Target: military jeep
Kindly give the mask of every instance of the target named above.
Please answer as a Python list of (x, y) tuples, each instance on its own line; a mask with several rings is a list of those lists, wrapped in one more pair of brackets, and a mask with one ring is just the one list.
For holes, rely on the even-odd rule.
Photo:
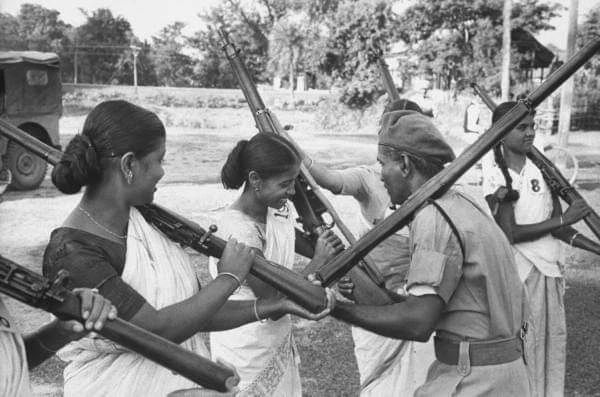
[[(56, 54), (31, 51), (0, 51), (0, 117), (25, 131), (49, 145), (59, 149), (59, 121), (62, 111), (62, 98), (59, 59)], [(0, 136), (0, 174), (8, 176), (12, 188), (20, 190), (35, 189), (40, 185), (46, 175), (47, 163), (43, 160), (16, 143)]]

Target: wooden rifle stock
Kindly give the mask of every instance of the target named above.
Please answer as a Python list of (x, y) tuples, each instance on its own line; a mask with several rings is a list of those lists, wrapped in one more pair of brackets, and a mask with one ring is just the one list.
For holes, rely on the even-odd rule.
[[(168, 340), (121, 319), (117, 319), (106, 322), (102, 330), (95, 332), (181, 375), (203, 387), (224, 392), (230, 391), (238, 384), (239, 379), (233, 370), (217, 364), (178, 345)], [(83, 323), (86, 321), (81, 317), (81, 303), (77, 296), (62, 285), (68, 275), (66, 271), (61, 271), (58, 278), (54, 282), (5, 258), (0, 255), (0, 292), (5, 294), (30, 306), (38, 308), (54, 314), (64, 320), (76, 320)]]
[[(562, 174), (558, 168), (540, 151), (533, 145), (526, 156), (539, 168), (551, 190), (565, 201), (569, 205), (576, 200), (583, 200), (587, 206), (591, 211), (584, 219), (584, 221), (599, 241), (600, 239), (600, 217), (590, 205), (583, 198)], [(483, 89), (474, 82), (470, 84), (476, 93), (488, 107), (492, 111), (496, 109), (496, 104)]]
[[(203, 254), (217, 257), (221, 256), (225, 244), (224, 240), (212, 235), (215, 229), (207, 232), (192, 222), (177, 214), (157, 205), (151, 204), (137, 207), (145, 218), (171, 239), (180, 244), (191, 247)], [(288, 269), (261, 258), (257, 257), (251, 270), (252, 274), (286, 294), (291, 299), (305, 308), (313, 312), (319, 312), (326, 308), (327, 298), (324, 289), (310, 282), (296, 273)], [(24, 131), (1, 119), (0, 120), (0, 134), (8, 137), (36, 154), (45, 153), (45, 159), (54, 166), (59, 162), (64, 153), (30, 136)]]
[[(305, 165), (301, 162), (300, 169), (300, 175), (296, 182), (296, 194), (292, 200), (298, 212), (305, 231), (310, 235), (317, 236), (326, 228), (330, 228), (322, 218), (322, 213), (328, 213), (337, 227), (350, 244), (355, 243), (356, 239), (322, 191)], [(235, 46), (229, 41), (227, 33), (222, 31), (221, 34), (225, 43), (223, 49), (234, 71), (255, 120), (258, 130), (262, 133), (270, 133), (282, 136), (290, 143), (304, 159), (305, 153), (281, 125), (274, 114), (266, 107)], [(360, 267), (353, 269), (350, 275), (355, 286), (355, 299), (361, 303), (379, 305), (388, 304), (393, 301), (392, 295), (384, 289), (384, 280), (376, 266), (370, 258), (366, 257), (360, 260)], [(308, 275), (318, 269), (309, 267), (303, 270), (303, 274)]]
[[(137, 207), (146, 220), (172, 240), (208, 256), (221, 257), (226, 244), (224, 240), (212, 234), (216, 231), (216, 226), (212, 226), (208, 232), (187, 219), (156, 204), (150, 204)], [(287, 296), (311, 312), (319, 312), (325, 309), (327, 305), (327, 299), (324, 289), (312, 283), (293, 271), (257, 256), (250, 271), (253, 275), (281, 291)]]
[(427, 181), (406, 200), (395, 212), (378, 224), (354, 244), (326, 264), (316, 275), (324, 285), (329, 285), (345, 274), (362, 257), (383, 240), (402, 227), (406, 226), (414, 215), (429, 199), (442, 194), (453, 184), (488, 151), (496, 144), (536, 107), (600, 49), (600, 38), (588, 44), (552, 74), (536, 89), (529, 96), (522, 100), (483, 134), (459, 156), (442, 171)]

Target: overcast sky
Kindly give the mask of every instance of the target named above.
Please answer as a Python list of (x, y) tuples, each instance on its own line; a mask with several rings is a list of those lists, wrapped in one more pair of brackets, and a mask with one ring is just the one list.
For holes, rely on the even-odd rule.
[[(131, 23), (134, 34), (142, 39), (149, 39), (163, 27), (175, 21), (185, 22), (188, 26), (185, 32), (189, 34), (200, 27), (201, 21), (196, 15), (200, 12), (208, 9), (212, 6), (219, 4), (220, 0), (175, 0), (171, 1), (159, 0), (81, 0), (77, 1), (65, 0), (31, 0), (27, 1), (15, 0), (0, 0), (0, 11), (16, 14), (23, 3), (37, 3), (47, 8), (59, 10), (62, 20), (75, 26), (82, 24), (86, 19), (78, 9), (93, 10), (101, 7), (110, 8), (114, 14), (123, 16)], [(562, 49), (566, 48), (568, 9), (562, 10), (562, 16), (552, 21), (557, 30), (537, 34), (538, 39), (545, 45), (551, 43)], [(579, 16), (580, 22), (590, 9), (599, 4), (600, 0), (579, 0)], [(571, 0), (555, 0), (568, 7)], [(398, 3), (411, 2), (415, 0), (399, 0)], [(554, 0), (541, 0), (545, 1), (556, 1)]]

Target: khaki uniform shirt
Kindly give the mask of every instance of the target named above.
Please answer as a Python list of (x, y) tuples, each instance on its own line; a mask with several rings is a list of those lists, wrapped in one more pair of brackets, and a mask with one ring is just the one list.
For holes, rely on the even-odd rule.
[(523, 286), (519, 279), (510, 244), (493, 219), (468, 196), (455, 190), (451, 190), (437, 201), (454, 223), (465, 249), (464, 258), (456, 236), (439, 210), (432, 205), (427, 205), (418, 212), (410, 227), (410, 242), (411, 262), (408, 276), (407, 291), (411, 294), (435, 293), (443, 299), (446, 305), (436, 329), (454, 334), (461, 338), (488, 340), (508, 338), (516, 336), (524, 321), (525, 299)]

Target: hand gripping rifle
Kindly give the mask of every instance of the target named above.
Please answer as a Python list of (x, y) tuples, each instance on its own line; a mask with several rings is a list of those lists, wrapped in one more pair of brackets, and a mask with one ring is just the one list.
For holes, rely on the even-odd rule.
[[(331, 228), (336, 225), (351, 245), (356, 241), (352, 233), (343, 222), (312, 176), (307, 167), (301, 162), (300, 169), (300, 174), (295, 183), (296, 195), (291, 199), (300, 216), (299, 220), (302, 224), (305, 234), (309, 236), (312, 241), (327, 228)], [(258, 129), (261, 133), (270, 133), (282, 136), (290, 143), (304, 159), (305, 155), (299, 146), (281, 125), (274, 114), (266, 107), (240, 55), (240, 51), (230, 41), (226, 32), (220, 31), (225, 44), (223, 49), (237, 78), (252, 113)], [(350, 275), (355, 286), (354, 294), (357, 302), (368, 304), (381, 305), (391, 303), (393, 296), (383, 288), (384, 280), (376, 266), (369, 257), (365, 257), (360, 262), (360, 266), (352, 270)], [(328, 213), (334, 221), (329, 225), (323, 218), (323, 213)], [(315, 272), (317, 268), (305, 268), (302, 274), (307, 275)]]
[[(557, 167), (533, 145), (527, 156), (540, 170), (551, 191), (559, 196), (569, 205), (576, 200), (583, 200), (591, 211), (584, 219), (585, 222), (596, 237), (600, 240), (600, 217), (575, 189), (563, 175)], [(480, 87), (473, 81), (471, 85), (475, 92), (489, 108), (492, 112), (496, 107), (496, 105), (490, 96)]]
[[(153, 203), (137, 207), (137, 208), (149, 223), (153, 225), (173, 241), (209, 256), (220, 257), (227, 242), (212, 234), (216, 231), (216, 226), (212, 226), (207, 231), (181, 216)], [(250, 271), (253, 275), (282, 292), (291, 299), (311, 312), (319, 312), (327, 307), (327, 298), (324, 289), (312, 283), (293, 271), (259, 257), (255, 257), (254, 263)], [(61, 160), (62, 152), (46, 144), (0, 118), (0, 135), (3, 135), (43, 158), (54, 166)]]
[(406, 200), (396, 211), (378, 224), (355, 243), (321, 268), (316, 275), (324, 285), (330, 285), (355, 265), (357, 261), (383, 240), (409, 223), (415, 213), (432, 197), (441, 195), (487, 152), (496, 144), (536, 107), (600, 49), (600, 38), (585, 46), (552, 74), (536, 89), (528, 96), (522, 100), (483, 134), (459, 156), (442, 171), (427, 181)]
[[(215, 363), (157, 335), (119, 318), (105, 322), (103, 329), (97, 333), (181, 375), (203, 387), (224, 392), (231, 391), (239, 382), (237, 375), (230, 369)], [(28, 305), (51, 313), (64, 320), (75, 320), (85, 322), (81, 315), (81, 306), (79, 298), (72, 292), (63, 286), (68, 276), (66, 271), (61, 271), (56, 279), (52, 281), (13, 262), (0, 255), (0, 292)]]

